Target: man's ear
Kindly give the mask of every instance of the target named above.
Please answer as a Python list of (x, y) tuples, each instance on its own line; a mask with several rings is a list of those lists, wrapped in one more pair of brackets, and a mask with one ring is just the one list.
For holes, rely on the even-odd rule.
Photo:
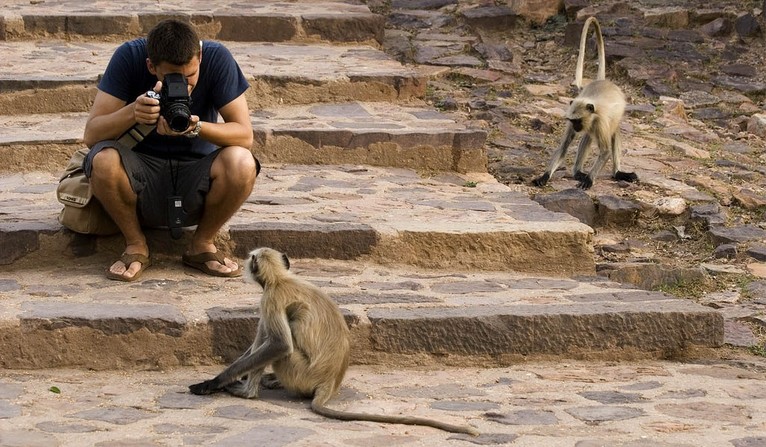
[(146, 61), (147, 68), (148, 70), (151, 74), (156, 76), (156, 68), (149, 58), (147, 58)]

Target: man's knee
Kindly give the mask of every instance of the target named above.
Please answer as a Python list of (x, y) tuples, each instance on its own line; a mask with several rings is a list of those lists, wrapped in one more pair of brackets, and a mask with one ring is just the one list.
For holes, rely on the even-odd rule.
[(121, 165), (121, 161), (119, 153), (115, 148), (103, 148), (93, 157), (92, 164), (91, 177), (104, 178), (110, 178), (112, 177), (122, 170)]
[(216, 159), (213, 166), (212, 173), (214, 178), (222, 174), (229, 180), (239, 182), (243, 184), (250, 184), (254, 183), (257, 172), (257, 164), (255, 158), (250, 150), (239, 146), (231, 146), (223, 149)]

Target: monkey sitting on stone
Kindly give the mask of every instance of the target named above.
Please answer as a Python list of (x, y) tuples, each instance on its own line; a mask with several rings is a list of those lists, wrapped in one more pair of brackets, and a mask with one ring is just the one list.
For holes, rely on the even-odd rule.
[[(619, 128), (626, 106), (625, 96), (619, 87), (605, 78), (605, 63), (604, 43), (599, 23), (595, 17), (589, 17), (583, 26), (575, 78), (575, 84), (578, 89), (582, 89), (582, 81), (585, 46), (590, 23), (594, 24), (598, 44), (599, 64), (598, 78), (587, 85), (571, 103), (566, 113), (567, 127), (559, 148), (554, 152), (546, 172), (531, 182), (536, 186), (544, 186), (564, 160), (567, 151), (576, 133), (584, 133), (577, 149), (573, 172), (578, 188), (589, 189), (610, 157), (613, 161), (613, 179), (636, 183), (639, 177), (634, 173), (620, 171), (621, 141)], [(599, 154), (590, 172), (586, 174), (581, 170), (590, 150), (590, 141), (594, 139), (599, 149)]]
[[(313, 397), (310, 408), (319, 415), (340, 420), (362, 420), (376, 422), (428, 426), (451, 432), (479, 435), (473, 427), (452, 425), (424, 418), (346, 412), (329, 409), (325, 405), (338, 391), (349, 363), (350, 332), (336, 303), (318, 288), (294, 275), (289, 269), (289, 261), (286, 255), (270, 248), (259, 248), (251, 252), (244, 271), (247, 280), (258, 283), (264, 290), (260, 305), (261, 315), (254, 343), (242, 356), (214, 378), (188, 387), (193, 394), (204, 395), (225, 390), (233, 395), (245, 398), (258, 398), (259, 386), (274, 388), (283, 387), (290, 392), (305, 397)], [(262, 374), (269, 364), (274, 374)]]

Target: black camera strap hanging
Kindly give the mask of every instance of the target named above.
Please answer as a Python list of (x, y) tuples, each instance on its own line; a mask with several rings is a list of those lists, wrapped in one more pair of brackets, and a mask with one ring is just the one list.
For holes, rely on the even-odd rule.
[(184, 215), (183, 206), (183, 200), (182, 196), (178, 195), (177, 186), (179, 171), (178, 163), (174, 165), (172, 157), (168, 156), (167, 161), (170, 173), (172, 189), (172, 195), (167, 198), (168, 224), (172, 238), (176, 240), (181, 238), (182, 234), (183, 219)]

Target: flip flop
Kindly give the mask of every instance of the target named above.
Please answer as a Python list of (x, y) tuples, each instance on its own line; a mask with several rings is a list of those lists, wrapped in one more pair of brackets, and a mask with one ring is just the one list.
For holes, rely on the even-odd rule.
[(220, 265), (225, 265), (224, 258), (226, 257), (220, 252), (205, 252), (194, 255), (182, 254), (182, 260), (184, 264), (201, 271), (211, 276), (224, 277), (237, 277), (241, 275), (242, 271), (241, 264), (237, 270), (225, 273), (209, 268), (205, 263), (211, 261), (217, 261)]
[(108, 270), (106, 275), (108, 279), (126, 282), (132, 282), (138, 280), (144, 270), (150, 266), (151, 262), (148, 256), (141, 254), (132, 254), (122, 253), (120, 260), (128, 269), (132, 262), (139, 262), (141, 265), (140, 269), (131, 277), (127, 277), (122, 274), (114, 273)]

